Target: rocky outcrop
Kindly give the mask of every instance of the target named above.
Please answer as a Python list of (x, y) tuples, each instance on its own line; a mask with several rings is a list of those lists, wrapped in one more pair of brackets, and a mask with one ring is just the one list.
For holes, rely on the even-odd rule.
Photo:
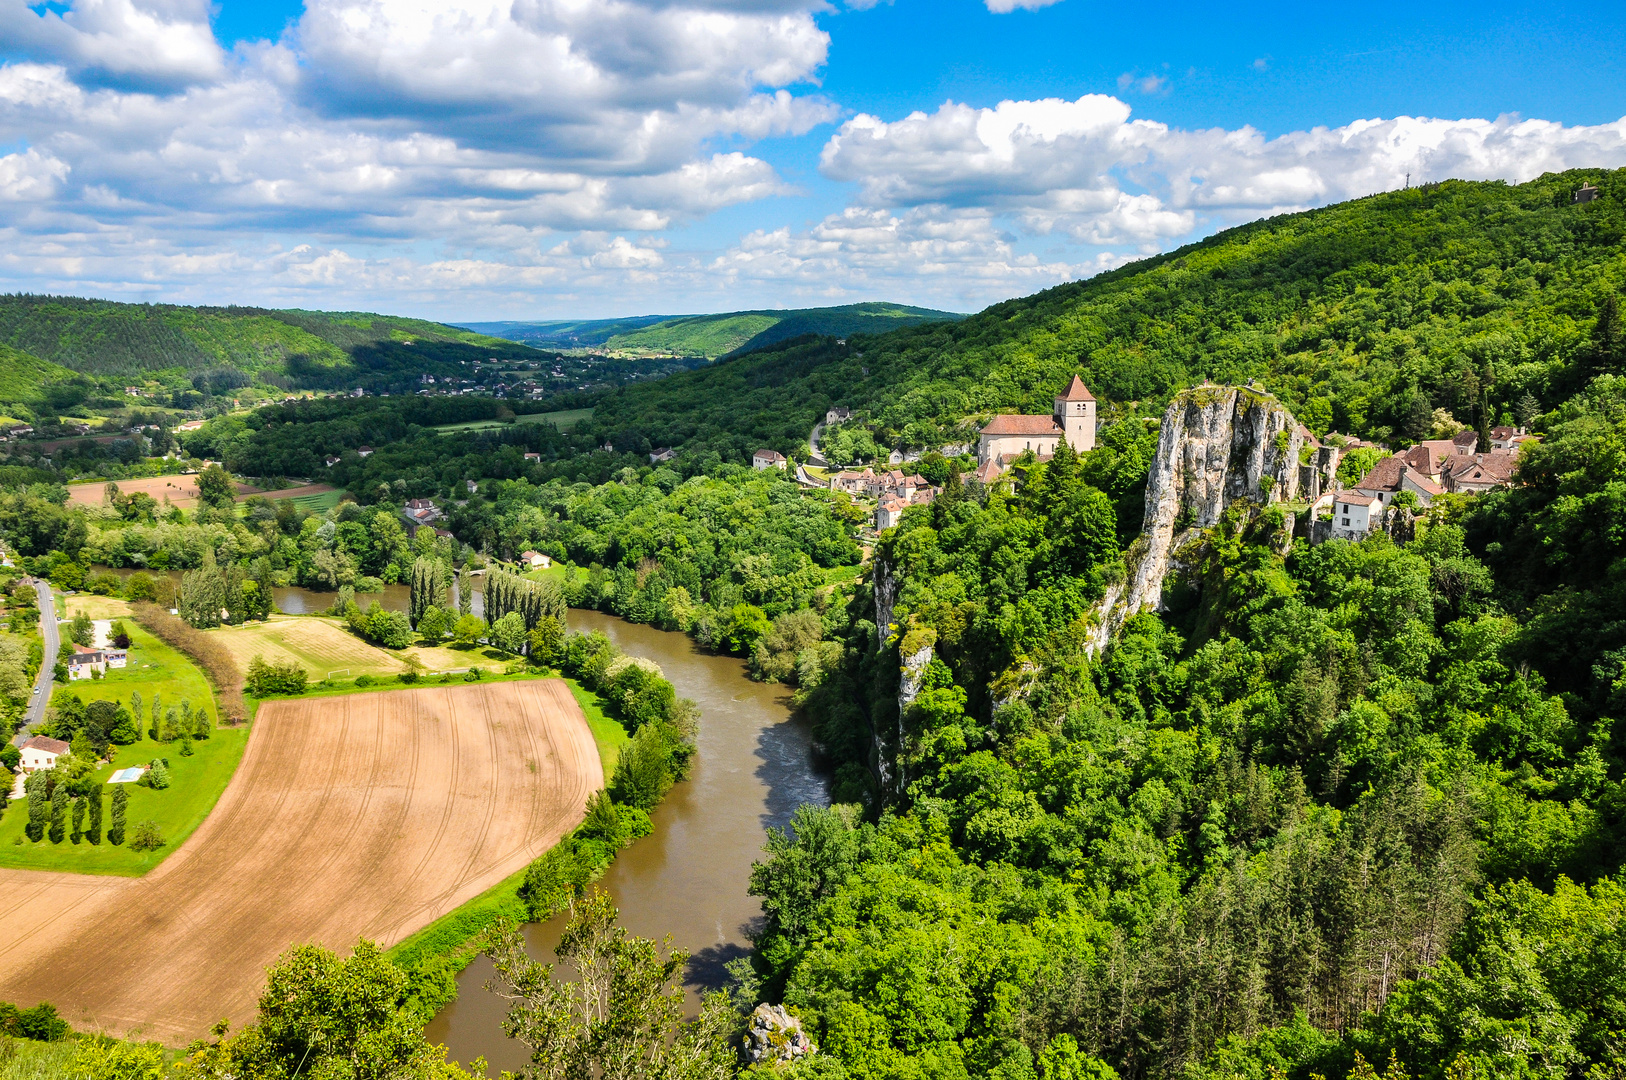
[(743, 1043), (744, 1055), (749, 1064), (773, 1064), (793, 1062), (815, 1052), (815, 1047), (803, 1030), (800, 1021), (794, 1017), (782, 1006), (763, 1003), (758, 1005), (750, 1015)]
[(1101, 652), (1127, 619), (1148, 606), (1160, 605), (1163, 585), (1181, 545), (1197, 531), (1215, 525), (1230, 506), (1241, 501), (1261, 506), (1299, 498), (1301, 433), (1296, 419), (1272, 396), (1260, 389), (1204, 385), (1182, 392), (1169, 404), (1162, 425), (1157, 453), (1148, 478), (1143, 533), (1128, 553), (1129, 566), (1124, 580), (1110, 587), (1097, 609), (1090, 645), (1092, 651)]
[[(895, 794), (907, 785), (907, 778), (900, 762), (886, 751), (885, 744), (890, 741), (900, 748), (904, 740), (903, 715), (918, 693), (926, 667), (934, 656), (934, 636), (923, 637), (917, 633), (902, 635), (898, 643), (900, 662), (897, 729), (889, 738), (876, 728), (872, 729), (871, 750), (873, 768), (884, 796)], [(895, 604), (901, 583), (884, 559), (876, 559), (872, 576), (876, 616), (877, 649), (884, 653), (900, 630), (893, 623)]]

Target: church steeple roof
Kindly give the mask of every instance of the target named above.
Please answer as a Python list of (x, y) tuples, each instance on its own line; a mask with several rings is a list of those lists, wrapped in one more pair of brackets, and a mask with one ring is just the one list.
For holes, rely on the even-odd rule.
[(1060, 400), (1073, 401), (1092, 401), (1096, 400), (1082, 381), (1081, 377), (1076, 374), (1064, 394), (1060, 395)]

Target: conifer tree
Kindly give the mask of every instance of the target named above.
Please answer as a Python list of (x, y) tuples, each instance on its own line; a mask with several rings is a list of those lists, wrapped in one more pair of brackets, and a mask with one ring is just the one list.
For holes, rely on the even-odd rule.
[(100, 845), (102, 838), (103, 810), (102, 790), (98, 786), (89, 796), (88, 821), (85, 836), (92, 845)]
[(115, 790), (112, 797), (111, 826), (107, 837), (110, 844), (120, 845), (124, 842), (128, 792), (124, 786), (120, 785)]
[(30, 773), (25, 781), (25, 790), (28, 800), (28, 821), (25, 827), (25, 833), (30, 841), (37, 843), (43, 839), (45, 828), (49, 818), (49, 805), (51, 777), (49, 771), (42, 771)]
[(83, 837), (83, 828), (87, 805), (86, 797), (82, 795), (74, 798), (71, 813), (71, 829), (70, 838), (72, 843), (76, 844), (80, 843)]
[(49, 839), (54, 844), (60, 844), (64, 838), (67, 822), (69, 796), (66, 784), (59, 782), (54, 785), (50, 800), (50, 816)]

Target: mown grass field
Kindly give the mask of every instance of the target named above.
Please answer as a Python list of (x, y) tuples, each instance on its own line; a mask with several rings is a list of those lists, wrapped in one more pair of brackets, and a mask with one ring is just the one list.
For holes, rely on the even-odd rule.
[[(180, 756), (178, 744), (159, 744), (145, 737), (136, 744), (115, 748), (114, 760), (94, 773), (105, 793), (103, 829), (111, 827), (111, 787), (104, 782), (117, 769), (167, 757), (171, 773), (171, 787), (160, 791), (134, 784), (125, 785), (129, 793), (127, 829), (148, 818), (158, 824), (167, 844), (154, 852), (136, 852), (109, 844), (72, 843), (68, 836), (59, 844), (29, 842), (23, 834), (27, 819), (27, 799), (12, 803), (0, 817), (0, 867), (136, 876), (156, 866), (201, 824), (220, 797), (242, 757), (250, 729), (245, 725), (235, 728), (214, 728), (209, 739), (194, 743), (192, 756)], [(218, 719), (218, 711), (204, 675), (184, 656), (156, 639), (132, 621), (126, 624), (132, 643), (129, 667), (110, 671), (105, 678), (75, 681), (67, 689), (84, 701), (115, 700), (128, 706), (132, 690), (141, 692), (145, 722), (150, 722), (150, 708), (155, 696), (165, 708), (190, 701), (195, 708), (206, 705), (212, 718)]]
[(132, 617), (129, 602), (119, 599), (91, 594), (77, 594), (66, 598), (66, 615), (71, 619), (82, 612), (92, 619), (127, 619)]
[(246, 671), (253, 657), (259, 655), (268, 663), (294, 662), (303, 667), (313, 681), (329, 677), (352, 678), (362, 675), (387, 676), (407, 669), (408, 665), (395, 654), (367, 643), (351, 634), (339, 620), (321, 616), (273, 616), (267, 621), (211, 630), (232, 655), (241, 670)]
[[(591, 418), (593, 412), (592, 408), (587, 408), (517, 416), (514, 422), (535, 424), (552, 423), (561, 431), (566, 431), (570, 426), (583, 419)], [(502, 427), (507, 421), (483, 420), (455, 424), (437, 425), (435, 430), (443, 432), (481, 430)]]

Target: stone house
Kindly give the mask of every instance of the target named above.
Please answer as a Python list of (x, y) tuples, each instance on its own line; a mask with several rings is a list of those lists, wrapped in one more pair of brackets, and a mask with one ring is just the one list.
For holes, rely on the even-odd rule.
[(756, 451), (753, 456), (752, 463), (753, 469), (762, 470), (773, 468), (783, 469), (786, 465), (786, 458), (774, 450), (763, 448)]
[(1004, 414), (995, 416), (979, 433), (978, 462), (983, 465), (1007, 455), (1015, 456), (1027, 451), (1042, 455), (1052, 455), (1062, 440), (1079, 453), (1094, 449), (1096, 433), (1096, 400), (1076, 374), (1066, 390), (1055, 398), (1053, 412), (1047, 416)]
[(675, 459), (677, 455), (677, 451), (668, 447), (663, 447), (656, 449), (649, 454), (649, 459), (652, 464), (657, 464)]
[(1455, 464), (1446, 481), (1449, 490), (1460, 493), (1475, 494), (1512, 484), (1517, 467), (1517, 458), (1515, 452), (1493, 452), (1485, 454), (1477, 454), (1461, 459)]
[(831, 425), (850, 421), (852, 414), (850, 409), (845, 407), (836, 407), (828, 410), (825, 416), (825, 423)]
[[(1426, 506), (1446, 489), (1428, 475), (1411, 466), (1403, 455), (1394, 455), (1379, 462), (1352, 487), (1355, 492), (1376, 498), (1383, 508), (1387, 507), (1401, 491), (1411, 491), (1417, 496), (1419, 503)], [(1343, 500), (1341, 493), (1334, 500)]]
[(829, 475), (829, 490), (844, 492), (854, 496), (873, 497), (878, 491), (878, 482), (873, 470), (867, 467), (861, 470), (845, 470)]
[(893, 495), (883, 495), (877, 507), (875, 518), (876, 531), (883, 531), (898, 524), (906, 510), (913, 506), (929, 505), (935, 498), (938, 493), (937, 489), (928, 487), (915, 491), (908, 497)]
[(1370, 530), (1374, 513), (1381, 514), (1382, 506), (1376, 496), (1361, 494), (1357, 492), (1341, 492), (1333, 497), (1333, 514), (1331, 536), (1335, 538), (1358, 540), (1364, 537)]

